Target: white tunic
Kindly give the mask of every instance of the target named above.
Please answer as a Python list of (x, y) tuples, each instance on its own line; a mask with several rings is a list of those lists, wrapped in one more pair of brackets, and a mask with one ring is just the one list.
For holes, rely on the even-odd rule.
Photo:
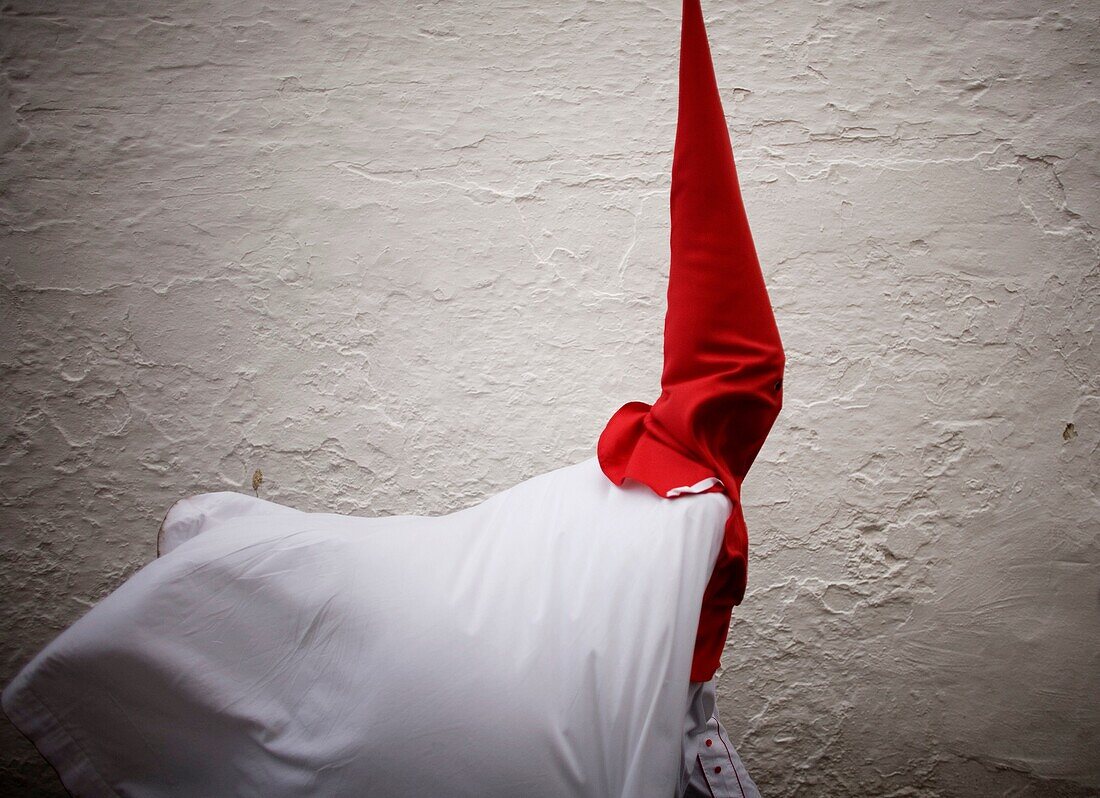
[(92, 609), (35, 657), (3, 692), (3, 709), (51, 761), (72, 793), (91, 796), (509, 796), (675, 796), (697, 763), (688, 759), (702, 732), (698, 726), (702, 694), (688, 676), (702, 593), (718, 550), (731, 502), (719, 492), (664, 499), (638, 483), (616, 488), (592, 458), (527, 480), (471, 508), (441, 517), (363, 517), (304, 512), (238, 493), (206, 493), (177, 502), (162, 529), (161, 555)]

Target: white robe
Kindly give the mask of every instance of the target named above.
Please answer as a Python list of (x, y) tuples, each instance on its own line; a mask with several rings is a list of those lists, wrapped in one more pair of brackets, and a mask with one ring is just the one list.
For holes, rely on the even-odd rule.
[(688, 718), (698, 711), (699, 692), (688, 681), (701, 599), (721, 542), (731, 502), (722, 492), (663, 498), (637, 482), (619, 488), (607, 480), (594, 457), (522, 482), (474, 506), (446, 516), (373, 518), (301, 511), (239, 493), (205, 493), (174, 504), (162, 529), (161, 554), (40, 652), (3, 692), (3, 708), (55, 766), (69, 790), (87, 796), (473, 796), (674, 797), (694, 765)]

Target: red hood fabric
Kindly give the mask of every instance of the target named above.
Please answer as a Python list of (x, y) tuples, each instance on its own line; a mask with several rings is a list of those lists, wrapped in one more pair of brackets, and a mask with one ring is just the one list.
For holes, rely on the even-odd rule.
[(612, 416), (598, 440), (597, 455), (602, 471), (617, 486), (629, 478), (645, 484), (661, 496), (685, 495), (675, 489), (716, 477), (722, 483), (709, 489), (725, 491), (734, 504), (725, 526), (724, 542), (703, 598), (691, 675), (693, 681), (708, 681), (719, 666), (733, 607), (742, 601), (747, 582), (747, 533), (740, 503), (742, 482), (781, 409), (785, 357), (745, 213), (699, 0), (684, 0), (679, 75), (679, 105), (671, 184), (671, 259), (664, 333), (664, 361), (660, 395), (652, 405), (637, 401), (626, 403)]

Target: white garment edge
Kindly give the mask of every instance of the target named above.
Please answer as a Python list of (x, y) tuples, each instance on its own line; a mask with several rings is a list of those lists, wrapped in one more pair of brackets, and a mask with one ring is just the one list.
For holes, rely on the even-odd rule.
[(701, 493), (714, 486), (723, 484), (719, 478), (711, 476), (703, 479), (693, 485), (676, 487), (667, 491), (665, 495), (668, 498), (673, 498), (680, 495), (691, 493)]

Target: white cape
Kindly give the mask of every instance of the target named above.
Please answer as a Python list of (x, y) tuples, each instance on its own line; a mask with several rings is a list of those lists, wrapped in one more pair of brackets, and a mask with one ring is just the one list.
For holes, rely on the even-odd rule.
[(612, 485), (593, 458), (525, 481), (473, 507), (443, 517), (363, 517), (303, 512), (242, 494), (222, 492), (197, 495), (174, 504), (162, 529), (162, 553), (34, 657), (3, 693), (3, 709), (53, 763), (71, 792), (90, 796), (376, 796), (383, 798), (422, 796), (674, 797), (681, 779), (685, 718), (690, 715), (689, 672), (702, 597), (732, 505), (722, 492), (663, 499), (641, 484)]

